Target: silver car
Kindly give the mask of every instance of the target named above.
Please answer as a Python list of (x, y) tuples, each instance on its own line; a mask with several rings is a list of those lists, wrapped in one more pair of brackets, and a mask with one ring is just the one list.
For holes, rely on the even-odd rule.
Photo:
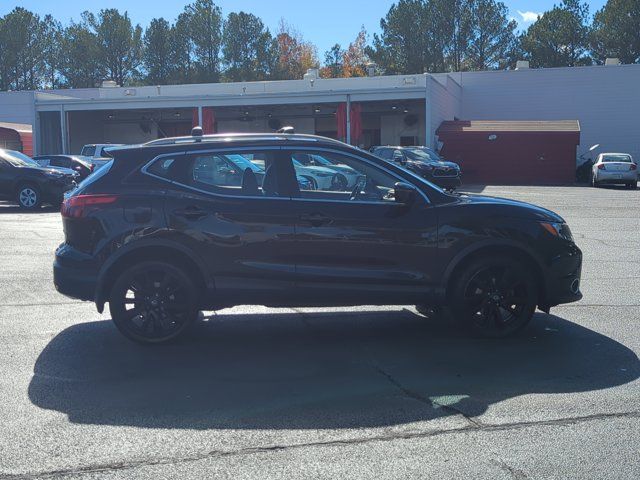
[(623, 153), (603, 153), (598, 155), (593, 166), (592, 175), (592, 186), (597, 187), (604, 184), (623, 184), (630, 188), (636, 188), (638, 179), (638, 174), (637, 165), (629, 154)]

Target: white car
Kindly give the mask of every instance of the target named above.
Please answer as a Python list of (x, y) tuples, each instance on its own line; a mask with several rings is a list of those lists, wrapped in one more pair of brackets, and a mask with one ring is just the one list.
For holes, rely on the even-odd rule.
[(604, 184), (623, 184), (630, 188), (637, 188), (638, 174), (637, 165), (633, 160), (631, 155), (624, 153), (601, 153), (597, 157), (592, 170), (592, 186), (597, 187)]
[(94, 165), (95, 171), (110, 161), (111, 157), (107, 153), (109, 148), (124, 146), (124, 144), (88, 144), (83, 146), (80, 154), (80, 158)]
[(354, 188), (360, 176), (357, 171), (345, 164), (334, 163), (327, 159), (315, 154), (297, 153), (293, 155), (293, 163), (297, 174), (310, 180), (316, 189), (323, 190), (346, 191)]

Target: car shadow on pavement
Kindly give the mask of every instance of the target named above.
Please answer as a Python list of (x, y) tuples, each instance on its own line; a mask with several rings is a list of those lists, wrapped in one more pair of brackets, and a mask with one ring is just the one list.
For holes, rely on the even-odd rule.
[(640, 377), (640, 362), (634, 352), (610, 338), (556, 316), (537, 314), (531, 326), (515, 339), (485, 340), (466, 338), (447, 325), (432, 322), (405, 309), (389, 311), (270, 313), (213, 315), (195, 327), (192, 334), (177, 344), (155, 347), (140, 347), (121, 336), (110, 322), (98, 321), (76, 324), (55, 336), (38, 357), (28, 392), (31, 402), (40, 407), (65, 413), (72, 422), (84, 424), (119, 425), (154, 428), (205, 429), (291, 429), (350, 428), (390, 426), (462, 413), (470, 417), (482, 414), (492, 404), (525, 394), (593, 391), (624, 384)]

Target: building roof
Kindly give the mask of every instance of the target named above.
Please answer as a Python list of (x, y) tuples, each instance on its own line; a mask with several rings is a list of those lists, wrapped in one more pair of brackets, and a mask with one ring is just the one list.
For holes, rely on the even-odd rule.
[(580, 133), (580, 126), (578, 120), (561, 120), (539, 121), (534, 120), (528, 121), (507, 121), (485, 120), (472, 120), (470, 121), (443, 121), (435, 134), (473, 132), (543, 132)]
[(13, 130), (19, 133), (32, 133), (32, 125), (28, 124), (2, 122), (1, 122), (0, 123), (0, 128), (3, 128)]

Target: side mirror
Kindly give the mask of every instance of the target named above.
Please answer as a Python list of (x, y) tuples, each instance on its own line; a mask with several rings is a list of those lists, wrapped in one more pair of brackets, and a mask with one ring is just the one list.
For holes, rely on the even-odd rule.
[(415, 201), (417, 193), (415, 186), (408, 183), (401, 182), (397, 182), (394, 186), (394, 197), (396, 202), (401, 204), (410, 205)]

